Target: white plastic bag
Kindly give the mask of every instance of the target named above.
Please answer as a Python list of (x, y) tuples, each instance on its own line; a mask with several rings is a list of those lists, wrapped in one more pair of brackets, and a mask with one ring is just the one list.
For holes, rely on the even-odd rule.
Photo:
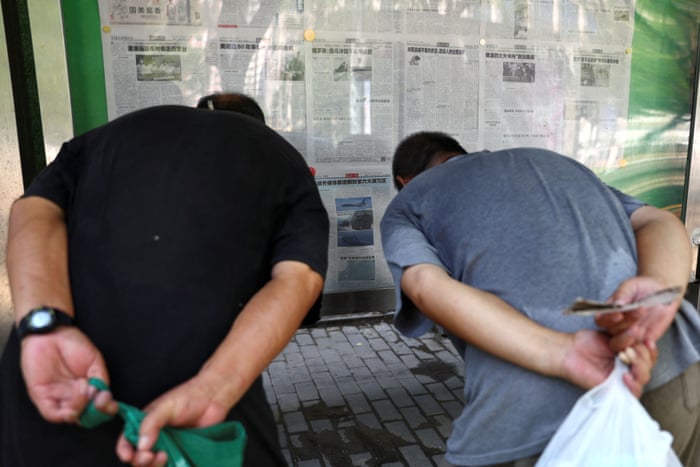
[(651, 418), (645, 409), (624, 384), (622, 376), (627, 370), (627, 366), (617, 358), (615, 368), (607, 380), (581, 396), (550, 441), (537, 463), (535, 467), (683, 467), (671, 447), (672, 436), (667, 432), (661, 430), (657, 422)]

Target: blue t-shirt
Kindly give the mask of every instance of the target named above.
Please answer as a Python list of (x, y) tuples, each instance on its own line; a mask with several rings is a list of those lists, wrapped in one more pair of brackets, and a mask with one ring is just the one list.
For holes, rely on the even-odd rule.
[[(589, 169), (572, 159), (547, 150), (520, 148), (493, 152), (480, 152), (456, 157), (415, 177), (390, 203), (381, 223), (384, 252), (397, 285), (397, 309), (395, 324), (400, 331), (410, 336), (419, 336), (434, 325), (401, 293), (398, 287), (404, 268), (421, 263), (436, 264), (461, 282), (496, 295), (538, 323), (563, 332), (596, 328), (592, 318), (562, 315), (562, 311), (578, 297), (604, 300), (626, 279), (637, 274), (636, 243), (629, 216), (644, 203), (604, 184)], [(526, 457), (541, 451), (583, 390), (565, 381), (533, 373), (499, 359), (463, 342), (453, 339), (465, 358), (465, 408), (454, 423), (448, 446), (447, 460), (458, 465), (478, 465), (498, 463)]]

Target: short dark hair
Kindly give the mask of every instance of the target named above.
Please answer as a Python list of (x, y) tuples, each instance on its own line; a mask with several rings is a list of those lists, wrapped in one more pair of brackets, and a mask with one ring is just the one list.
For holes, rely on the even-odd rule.
[(245, 114), (258, 120), (265, 124), (265, 119), (263, 111), (254, 99), (242, 93), (229, 92), (227, 93), (217, 93), (208, 95), (200, 98), (196, 107), (201, 109), (220, 110), (232, 111)]
[(402, 184), (397, 180), (397, 176), (412, 178), (427, 169), (431, 162), (442, 156), (462, 154), (468, 153), (455, 139), (445, 133), (437, 132), (419, 132), (411, 135), (404, 139), (397, 147), (394, 153), (392, 165), (392, 171), (394, 183), (397, 190), (401, 190)]

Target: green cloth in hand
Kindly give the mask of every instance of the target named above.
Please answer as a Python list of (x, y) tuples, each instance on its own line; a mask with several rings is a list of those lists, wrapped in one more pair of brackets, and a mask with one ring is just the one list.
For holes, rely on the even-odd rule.
[[(230, 421), (203, 428), (187, 428), (164, 427), (161, 431), (153, 449), (166, 452), (168, 456), (167, 467), (205, 467), (224, 466), (229, 467), (242, 465), (246, 434), (241, 423), (234, 421)], [(118, 414), (125, 420), (124, 433), (127, 440), (134, 446), (138, 444), (139, 428), (145, 414), (140, 410), (127, 404), (118, 402), (119, 409)], [(113, 418), (113, 416), (100, 411), (90, 402), (80, 417), (80, 425), (87, 428), (93, 428)], [(88, 383), (100, 390), (110, 390), (105, 382), (96, 378), (91, 378)]]

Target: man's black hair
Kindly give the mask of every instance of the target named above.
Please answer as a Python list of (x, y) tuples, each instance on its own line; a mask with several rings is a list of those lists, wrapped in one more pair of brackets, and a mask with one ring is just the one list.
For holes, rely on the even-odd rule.
[(201, 109), (220, 110), (232, 111), (242, 113), (265, 123), (265, 119), (263, 111), (254, 99), (244, 94), (240, 93), (231, 92), (229, 93), (217, 93), (205, 96), (199, 99), (196, 107)]
[(397, 180), (397, 176), (412, 178), (427, 169), (431, 162), (442, 156), (461, 154), (466, 154), (467, 152), (455, 139), (445, 133), (437, 132), (418, 132), (404, 139), (397, 147), (394, 154), (392, 165), (392, 173), (395, 186), (399, 191), (404, 186)]

